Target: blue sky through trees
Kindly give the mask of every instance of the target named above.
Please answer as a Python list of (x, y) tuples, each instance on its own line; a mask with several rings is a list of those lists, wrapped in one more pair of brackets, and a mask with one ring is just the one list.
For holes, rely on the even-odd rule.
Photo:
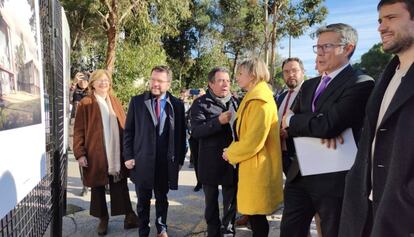
[[(326, 0), (325, 5), (328, 9), (328, 15), (323, 24), (340, 23), (345, 23), (354, 27), (358, 32), (359, 39), (355, 53), (351, 59), (351, 63), (359, 62), (361, 55), (365, 53), (375, 44), (380, 42), (380, 37), (377, 30), (378, 26), (378, 14), (377, 9), (378, 0), (350, 0), (346, 1), (338, 0)], [(299, 38), (291, 40), (291, 56), (300, 58), (303, 60), (305, 68), (305, 74), (310, 77), (316, 76), (317, 72), (314, 70), (315, 64), (315, 55), (312, 50), (312, 45), (316, 44), (316, 39), (312, 39), (309, 35), (318, 28), (319, 25), (308, 30), (304, 35)], [(280, 41), (278, 49), (278, 53), (284, 58), (289, 57), (289, 43), (288, 36)]]

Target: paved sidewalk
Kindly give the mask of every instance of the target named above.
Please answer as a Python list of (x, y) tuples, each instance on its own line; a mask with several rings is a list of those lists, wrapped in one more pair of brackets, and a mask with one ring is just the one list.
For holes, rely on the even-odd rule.
[[(204, 196), (202, 191), (196, 192), (193, 191), (196, 181), (193, 169), (188, 169), (188, 161), (186, 161), (183, 168), (180, 173), (179, 188), (177, 191), (170, 191), (168, 195), (169, 199), (169, 208), (167, 222), (169, 226), (168, 228), (170, 237), (207, 236), (205, 223), (203, 214), (204, 208)], [(82, 187), (80, 179), (78, 165), (72, 154), (69, 154), (68, 170), (67, 209), (67, 214), (63, 219), (63, 236), (74, 237), (93, 236), (97, 236), (96, 229), (99, 220), (89, 215), (89, 208), (90, 192), (84, 196), (79, 196)], [(126, 230), (123, 229), (123, 222), (124, 216), (119, 216), (115, 217), (110, 217), (107, 236), (138, 236), (138, 229)], [(270, 227), (270, 231), (269, 236), (274, 237), (279, 236), (279, 230), (281, 215), (281, 209), (276, 214), (268, 216)], [(151, 232), (150, 236), (156, 236), (156, 230), (154, 225), (155, 207), (152, 199), (151, 216)], [(133, 184), (129, 182), (130, 197), (135, 211), (137, 198), (135, 193), (135, 189)], [(236, 229), (237, 237), (244, 237), (251, 236), (251, 231), (245, 227)], [(313, 224), (312, 229), (313, 236), (316, 236)], [(107, 194), (107, 199), (109, 202), (109, 197)]]

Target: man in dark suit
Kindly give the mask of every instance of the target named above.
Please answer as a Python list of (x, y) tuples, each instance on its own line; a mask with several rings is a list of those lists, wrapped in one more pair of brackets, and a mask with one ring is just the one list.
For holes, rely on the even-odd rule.
[[(230, 80), (227, 68), (217, 67), (210, 71), (208, 78), (208, 82), (209, 88), (206, 94), (196, 99), (190, 109), (191, 119), (191, 126), (192, 136), (199, 141), (198, 160), (198, 177), (200, 183), (202, 183), (205, 196), (205, 217), (207, 224), (207, 232), (208, 237), (234, 236), (235, 232), (234, 224), (236, 213), (236, 205), (237, 173), (236, 168), (231, 165), (222, 158), (223, 149), (229, 146), (233, 139), (231, 119), (238, 106), (237, 100), (231, 96), (230, 89)], [(220, 222), (218, 198), (219, 194), (219, 185), (222, 185), (223, 207), (223, 216)]]
[[(285, 59), (282, 63), (282, 67), (283, 79), (288, 89), (286, 90), (278, 96), (276, 101), (278, 108), (278, 117), (281, 125), (281, 120), (286, 113), (291, 107), (295, 99), (298, 94), (304, 79), (304, 68), (303, 63), (298, 57), (294, 57)], [(292, 139), (287, 139), (287, 132), (285, 129), (281, 129), (280, 132), (281, 138), (282, 152), (283, 172), (286, 174), (295, 154), (294, 145)]]
[(141, 237), (149, 236), (150, 230), (149, 224), (150, 202), (153, 190), (156, 200), (156, 221), (155, 223), (159, 237), (167, 237), (167, 226), (166, 222), (168, 207), (168, 201), (167, 194), (170, 189), (175, 191), (178, 187), (178, 176), (179, 170), (183, 164), (185, 155), (185, 115), (183, 103), (177, 98), (171, 95), (168, 91), (170, 87), (172, 78), (171, 71), (167, 66), (157, 66), (152, 69), (150, 83), (151, 91), (133, 97), (130, 102), (124, 132), (124, 150), (125, 154), (124, 158), (126, 167), (131, 170), (131, 178), (135, 184), (138, 199), (137, 208), (137, 212), (140, 220), (139, 235)]
[[(282, 127), (286, 129), (289, 137), (311, 137), (332, 140), (348, 128), (352, 128), (355, 140), (358, 140), (364, 114), (365, 103), (374, 85), (373, 79), (356, 71), (350, 66), (349, 61), (355, 49), (357, 42), (357, 31), (348, 25), (340, 23), (328, 25), (320, 28), (315, 32), (318, 39), (317, 45), (313, 46), (314, 51), (317, 55), (318, 69), (322, 72), (322, 76), (307, 80), (303, 84), (292, 111), (288, 112), (282, 119)], [(300, 175), (297, 159), (294, 159), (288, 171), (284, 192), (285, 196), (284, 208), (281, 225), (281, 237), (303, 237), (307, 236), (312, 218), (316, 212), (320, 215), (322, 232), (323, 237), (337, 237), (338, 233), (346, 171), (305, 176)]]
[(410, 0), (381, 0), (378, 5), (379, 15), (379, 30), (382, 40), (384, 51), (396, 55), (387, 66), (378, 81), (368, 101), (366, 109), (366, 117), (357, 155), (356, 160), (346, 179), (346, 184), (339, 237), (365, 237), (414, 236), (414, 134), (414, 38), (414, 2)]

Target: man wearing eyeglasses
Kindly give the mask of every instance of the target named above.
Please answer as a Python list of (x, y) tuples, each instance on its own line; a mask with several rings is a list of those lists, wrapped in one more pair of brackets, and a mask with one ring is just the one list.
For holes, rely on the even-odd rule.
[(167, 226), (166, 222), (168, 207), (168, 201), (167, 194), (170, 189), (175, 191), (178, 187), (178, 174), (180, 169), (183, 164), (185, 155), (185, 118), (184, 105), (180, 100), (169, 93), (168, 91), (171, 85), (172, 73), (168, 67), (164, 66), (156, 66), (151, 70), (150, 86), (150, 90), (132, 98), (129, 105), (124, 133), (124, 157), (126, 167), (131, 170), (131, 179), (135, 184), (138, 199), (137, 206), (137, 212), (140, 220), (139, 233), (139, 237), (144, 237), (149, 236), (150, 232), (149, 222), (150, 208), (150, 204), (153, 191), (156, 199), (155, 205), (156, 211), (155, 225), (157, 229), (157, 236), (162, 237), (167, 237)]
[[(362, 123), (366, 101), (374, 85), (372, 78), (353, 69), (349, 62), (357, 43), (357, 31), (348, 25), (340, 23), (328, 25), (320, 28), (315, 32), (318, 38), (317, 45), (313, 46), (314, 51), (317, 55), (317, 61), (318, 69), (323, 75), (304, 82), (292, 110), (283, 115), (282, 127), (286, 129), (289, 137), (310, 137), (321, 138), (328, 148), (335, 149), (337, 140), (335, 138), (340, 136), (342, 132), (348, 128), (352, 128), (355, 140), (358, 141)], [(337, 237), (342, 204), (346, 171), (302, 176), (299, 170), (297, 159), (293, 159), (288, 171), (284, 192), (285, 196), (284, 208), (281, 225), (281, 237), (303, 237), (307, 236), (312, 218), (317, 211), (321, 220), (322, 237)], [(339, 138), (339, 143), (343, 142)]]
[[(289, 110), (298, 94), (304, 80), (304, 68), (303, 63), (300, 59), (295, 57), (285, 59), (282, 63), (282, 67), (283, 79), (288, 89), (279, 95), (276, 101), (278, 108), (278, 118), (281, 120), (288, 110)], [(286, 175), (295, 153), (293, 141), (287, 137), (287, 131), (283, 127), (280, 131), (281, 138), (282, 154), (283, 171)]]

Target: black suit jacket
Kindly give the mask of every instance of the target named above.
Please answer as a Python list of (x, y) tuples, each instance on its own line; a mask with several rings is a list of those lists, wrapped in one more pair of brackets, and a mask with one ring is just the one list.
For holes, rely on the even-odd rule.
[(237, 183), (236, 177), (237, 175), (236, 169), (222, 158), (223, 149), (228, 147), (233, 140), (230, 124), (221, 125), (218, 118), (221, 113), (229, 110), (229, 106), (233, 106), (234, 111), (237, 111), (238, 103), (234, 97), (225, 105), (219, 102), (208, 92), (194, 101), (190, 109), (191, 125), (191, 134), (193, 138), (197, 139), (199, 143), (198, 156), (198, 179), (202, 184), (215, 185), (236, 185)]
[[(365, 105), (374, 85), (374, 80), (370, 77), (358, 71), (354, 70), (351, 66), (347, 66), (332, 80), (316, 102), (315, 112), (312, 112), (312, 102), (314, 94), (322, 77), (318, 77), (305, 81), (302, 86), (293, 109), (295, 115), (291, 117), (288, 131), (289, 137), (303, 137), (332, 138), (336, 137), (348, 128), (352, 128), (356, 140), (358, 141), (363, 121)], [(342, 196), (343, 192), (346, 172), (336, 172), (332, 173), (306, 176), (309, 181), (314, 184), (312, 188), (319, 193), (329, 193), (335, 196)], [(287, 181), (290, 182), (298, 175), (299, 171), (297, 161), (291, 165), (288, 174)]]
[[(377, 130), (376, 129), (379, 111), (385, 91), (399, 64), (398, 57), (395, 57), (386, 68), (381, 78), (378, 82), (367, 104), (365, 124), (355, 163), (349, 172), (346, 181), (346, 186), (341, 218), (340, 233), (341, 237), (353, 236), (358, 237), (414, 236), (414, 121), (414, 64), (410, 68), (397, 90)], [(372, 187), (374, 195), (372, 206), (373, 212), (371, 212), (371, 204), (368, 198)], [(372, 143), (376, 134), (376, 140), (374, 156), (372, 160)], [(371, 183), (371, 168), (373, 172), (373, 187)]]
[(173, 190), (178, 189), (178, 181), (179, 165), (183, 164), (185, 156), (185, 120), (184, 105), (180, 100), (168, 93), (167, 96), (165, 123), (168, 123), (168, 147), (157, 147), (156, 143), (157, 135), (157, 120), (151, 104), (153, 98), (150, 92), (146, 92), (140, 95), (132, 97), (128, 109), (124, 133), (124, 160), (135, 159), (135, 166), (131, 171), (131, 180), (141, 188), (153, 189), (154, 185), (154, 178), (156, 166), (156, 155), (157, 149), (167, 149), (168, 173), (169, 188)]

